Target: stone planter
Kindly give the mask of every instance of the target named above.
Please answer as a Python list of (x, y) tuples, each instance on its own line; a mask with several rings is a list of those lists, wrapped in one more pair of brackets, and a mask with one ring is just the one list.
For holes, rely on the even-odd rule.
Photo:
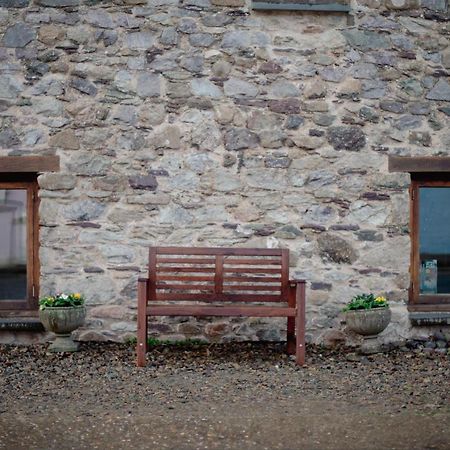
[(380, 351), (380, 347), (378, 344), (376, 339), (378, 334), (382, 332), (389, 324), (391, 317), (391, 311), (389, 307), (383, 307), (381, 308), (377, 308), (365, 310), (350, 310), (345, 313), (347, 327), (354, 332), (363, 336), (364, 340), (360, 350), (364, 354), (376, 353)]
[(86, 313), (86, 310), (84, 306), (76, 306), (72, 307), (58, 307), (46, 308), (39, 311), (40, 319), (46, 330), (56, 333), (56, 337), (48, 349), (53, 352), (73, 352), (78, 350), (78, 343), (74, 342), (71, 337), (71, 332), (83, 325)]

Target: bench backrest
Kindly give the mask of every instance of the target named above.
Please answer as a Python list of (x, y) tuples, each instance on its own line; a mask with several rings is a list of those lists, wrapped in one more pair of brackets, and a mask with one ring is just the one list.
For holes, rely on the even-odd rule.
[(191, 301), (256, 302), (287, 302), (289, 286), (289, 250), (285, 249), (225, 248), (151, 247), (149, 251), (149, 286), (148, 299), (159, 301)]

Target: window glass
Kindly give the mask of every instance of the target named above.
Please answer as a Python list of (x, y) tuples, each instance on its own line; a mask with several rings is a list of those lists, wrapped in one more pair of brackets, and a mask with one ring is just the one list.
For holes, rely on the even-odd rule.
[(0, 302), (3, 300), (21, 300), (26, 299), (27, 295), (27, 220), (26, 216), (27, 206), (27, 191), (24, 189), (0, 189)]
[(419, 241), (420, 263), (420, 294), (430, 295), (435, 294), (446, 294), (450, 293), (450, 188), (444, 187), (419, 187)]

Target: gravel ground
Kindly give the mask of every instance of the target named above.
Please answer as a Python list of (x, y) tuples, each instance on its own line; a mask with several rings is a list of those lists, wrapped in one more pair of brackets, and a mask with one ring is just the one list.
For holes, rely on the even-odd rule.
[(20, 347), (0, 345), (0, 449), (178, 449), (358, 449), (450, 449), (450, 359), (448, 355), (410, 351), (361, 357), (351, 353), (327, 351), (309, 346), (306, 367), (300, 368), (286, 355), (282, 344), (262, 343), (237, 343), (217, 345), (157, 346), (151, 349), (148, 367), (136, 369), (134, 348), (130, 345), (87, 343), (75, 354), (49, 354), (44, 346)]

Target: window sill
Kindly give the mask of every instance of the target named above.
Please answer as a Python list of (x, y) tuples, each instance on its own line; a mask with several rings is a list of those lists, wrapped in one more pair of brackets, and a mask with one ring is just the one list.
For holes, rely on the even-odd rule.
[(34, 318), (14, 318), (12, 319), (0, 318), (0, 331), (30, 331), (43, 332), (44, 328), (42, 324), (38, 319)]
[(432, 311), (419, 311), (416, 309), (412, 312), (410, 308), (409, 317), (412, 325), (419, 326), (444, 325), (450, 325), (450, 307), (446, 310)]
[(252, 1), (252, 9), (256, 11), (258, 10), (279, 11), (312, 11), (335, 12), (341, 12), (348, 13), (351, 9), (349, 5), (340, 3), (336, 0), (336, 2), (332, 2), (314, 3), (312, 0), (311, 3), (305, 2), (280, 2), (275, 0), (273, 1), (268, 0), (266, 1)]

